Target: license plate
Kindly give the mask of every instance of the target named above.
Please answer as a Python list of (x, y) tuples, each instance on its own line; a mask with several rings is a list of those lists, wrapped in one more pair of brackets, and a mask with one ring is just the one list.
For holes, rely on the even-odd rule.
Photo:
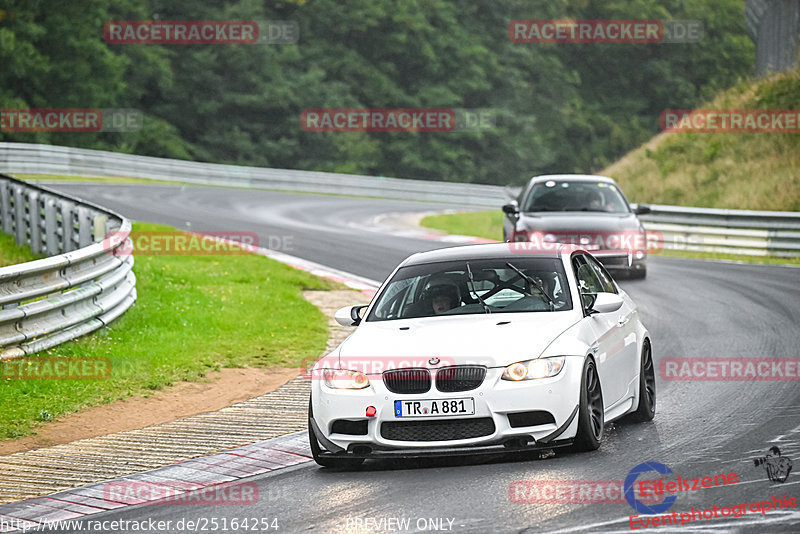
[(459, 398), (457, 399), (417, 400), (394, 400), (394, 407), (395, 417), (418, 417), (452, 415), (472, 415), (475, 413), (474, 398)]

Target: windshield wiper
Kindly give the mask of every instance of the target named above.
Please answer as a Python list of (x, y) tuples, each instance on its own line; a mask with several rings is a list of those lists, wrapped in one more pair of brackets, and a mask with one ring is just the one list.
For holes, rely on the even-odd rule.
[(541, 285), (541, 282), (539, 282), (534, 279), (509, 262), (506, 262), (506, 265), (513, 270), (520, 276), (524, 278), (531, 286), (536, 288), (547, 301), (550, 307), (550, 311), (555, 311), (555, 303), (553, 299), (546, 293)]
[(471, 291), (479, 301), (482, 306), (483, 306), (485, 313), (490, 314), (491, 312), (489, 307), (475, 289), (474, 282), (474, 277), (472, 272), (470, 266), (469, 262), (466, 262), (466, 266), (468, 274), (470, 285), (470, 289)]

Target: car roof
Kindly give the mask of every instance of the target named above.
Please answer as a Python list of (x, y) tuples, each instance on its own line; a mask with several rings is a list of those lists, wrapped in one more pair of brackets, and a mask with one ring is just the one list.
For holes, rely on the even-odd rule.
[(558, 181), (587, 182), (601, 182), (613, 184), (616, 184), (615, 180), (608, 177), (596, 175), (572, 174), (556, 174), (552, 175), (547, 175), (537, 176), (530, 179), (529, 183), (537, 183), (551, 180)]
[[(489, 243), (457, 246), (438, 249), (414, 254), (404, 261), (401, 266), (450, 261), (460, 261), (501, 258), (506, 259), (531, 257), (531, 255), (515, 247), (510, 243)], [(563, 245), (554, 251), (536, 251), (535, 256), (539, 258), (557, 259), (563, 251), (573, 249), (572, 245)]]

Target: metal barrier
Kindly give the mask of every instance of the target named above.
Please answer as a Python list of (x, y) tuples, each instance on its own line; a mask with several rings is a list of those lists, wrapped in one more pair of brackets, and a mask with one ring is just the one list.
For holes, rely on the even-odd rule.
[(794, 212), (737, 210), (651, 205), (651, 213), (640, 217), (648, 231), (660, 237), (661, 245), (664, 249), (714, 252), (760, 256), (800, 257), (800, 213)]
[(0, 171), (22, 173), (85, 176), (112, 176), (135, 177), (194, 183), (322, 193), (346, 194), (401, 199), (454, 203), (470, 207), (499, 205), (505, 197), (502, 188), (488, 185), (439, 182), (308, 171), (263, 168), (195, 162), (48, 145), (0, 142)]
[[(497, 208), (517, 193), (517, 189), (498, 186), (425, 181), (318, 172), (261, 168), (191, 162), (58, 146), (0, 142), (0, 171), (40, 174), (137, 177), (195, 183), (321, 193), (336, 193), (396, 199), (433, 201), (459, 205), (471, 210), (480, 207)], [(652, 205), (652, 213), (641, 217), (647, 229), (663, 237), (663, 248), (676, 250), (691, 250), (753, 255), (800, 256), (800, 213), (739, 210), (728, 210)]]
[(132, 270), (134, 255), (117, 256), (117, 249), (125, 244), (125, 239), (105, 239), (112, 231), (127, 237), (131, 229), (131, 222), (117, 214), (95, 205), (40, 186), (31, 185), (0, 173), (0, 216), (3, 232), (15, 236), (18, 245), (28, 244), (34, 254), (47, 253), (50, 257), (0, 268), (0, 360), (10, 359), (40, 351), (91, 332), (108, 324), (125, 312), (136, 300), (135, 276)]

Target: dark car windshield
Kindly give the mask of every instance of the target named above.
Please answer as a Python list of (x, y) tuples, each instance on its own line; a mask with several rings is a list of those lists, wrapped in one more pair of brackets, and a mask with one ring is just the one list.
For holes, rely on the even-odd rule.
[(534, 185), (529, 192), (523, 206), (523, 211), (533, 212), (538, 211), (590, 211), (612, 213), (626, 213), (630, 211), (625, 199), (615, 185), (604, 182), (567, 181), (549, 180)]
[[(498, 313), (562, 311), (572, 309), (568, 285), (561, 261), (556, 258), (517, 258), (470, 260), (468, 269), (466, 261), (441, 262), (403, 267), (396, 273), (380, 296), (366, 321), (377, 321), (446, 315)], [(518, 269), (526, 276), (522, 276), (513, 267)], [(472, 271), (472, 282), (469, 275)]]

